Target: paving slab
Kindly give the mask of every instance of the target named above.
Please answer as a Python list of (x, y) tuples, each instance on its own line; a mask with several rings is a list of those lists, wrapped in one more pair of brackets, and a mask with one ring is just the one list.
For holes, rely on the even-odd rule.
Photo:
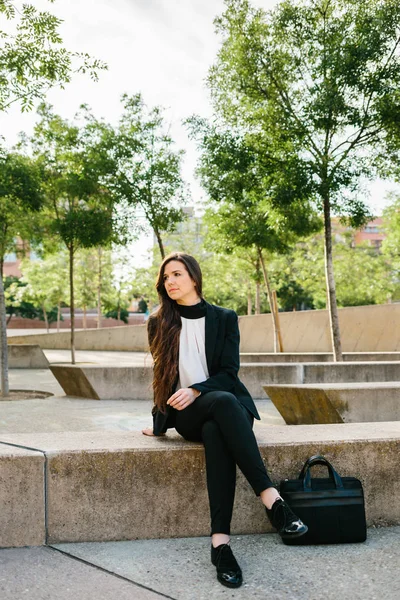
[(35, 548), (7, 549), (0, 550), (0, 596), (2, 600), (66, 600), (109, 600), (114, 597), (120, 600), (158, 600), (164, 596), (148, 590), (134, 583), (77, 560), (48, 547)]
[(89, 544), (64, 544), (54, 546), (62, 551), (148, 587), (178, 600), (201, 600), (235, 598), (242, 600), (282, 600), (339, 600), (346, 597), (355, 600), (397, 600), (400, 596), (400, 527), (369, 529), (367, 541), (362, 544), (292, 547), (285, 546), (277, 534), (232, 536), (231, 546), (243, 571), (244, 585), (236, 590), (224, 588), (216, 579), (216, 572), (210, 561), (210, 537)]

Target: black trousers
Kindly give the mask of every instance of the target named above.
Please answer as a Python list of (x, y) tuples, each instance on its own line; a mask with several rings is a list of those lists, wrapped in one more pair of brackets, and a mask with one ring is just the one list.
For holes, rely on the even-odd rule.
[(187, 440), (203, 442), (205, 450), (207, 481), (211, 520), (211, 534), (218, 533), (230, 534), (230, 527), (233, 509), (236, 483), (236, 464), (238, 466), (250, 484), (257, 496), (265, 489), (273, 486), (265, 467), (252, 429), (254, 418), (248, 409), (231, 393), (222, 391), (213, 391), (200, 396), (190, 405), (184, 409), (176, 412), (176, 431)]

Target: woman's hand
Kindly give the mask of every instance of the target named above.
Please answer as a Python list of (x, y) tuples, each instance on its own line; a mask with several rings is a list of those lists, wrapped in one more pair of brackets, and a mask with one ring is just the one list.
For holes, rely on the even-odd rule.
[(194, 402), (195, 400), (200, 394), (198, 390), (191, 388), (183, 388), (178, 390), (167, 400), (167, 404), (178, 410), (182, 410)]
[[(145, 428), (147, 429), (143, 429), (142, 432), (144, 435), (153, 436), (154, 436), (153, 429), (154, 428)], [(162, 434), (159, 435), (161, 436), (165, 435), (164, 433)], [(159, 437), (158, 435), (157, 437)]]

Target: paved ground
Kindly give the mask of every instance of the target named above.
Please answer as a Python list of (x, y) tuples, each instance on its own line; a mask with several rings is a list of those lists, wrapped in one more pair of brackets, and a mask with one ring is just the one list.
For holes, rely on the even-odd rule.
[(0, 597), (4, 600), (111, 600), (116, 597), (120, 600), (150, 600), (160, 598), (172, 598), (178, 600), (219, 600), (231, 598), (242, 600), (397, 600), (400, 596), (400, 527), (369, 529), (367, 542), (363, 544), (290, 548), (284, 545), (277, 534), (234, 536), (230, 542), (243, 571), (244, 585), (236, 590), (225, 588), (216, 580), (216, 572), (209, 559), (209, 538), (185, 538), (162, 540), (143, 540), (123, 542), (68, 544), (36, 548), (0, 549)]

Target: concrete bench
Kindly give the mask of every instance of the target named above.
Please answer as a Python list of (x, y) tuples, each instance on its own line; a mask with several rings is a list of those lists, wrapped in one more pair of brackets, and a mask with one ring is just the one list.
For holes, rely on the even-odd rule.
[[(24, 505), (26, 515), (46, 513), (47, 543), (78, 542), (200, 536), (209, 536), (209, 512), (206, 485), (204, 447), (200, 444), (184, 441), (178, 434), (169, 432), (165, 437), (149, 438), (138, 432), (109, 433), (105, 432), (82, 433), (67, 432), (51, 434), (1, 434), (0, 443), (10, 443), (32, 449), (30, 460), (42, 460), (36, 474), (37, 498), (30, 488), (27, 495), (20, 487), (25, 484), (24, 473), (15, 462), (13, 471), (5, 458), (11, 478), (9, 488), (15, 486), (14, 503), (0, 513), (0, 532), (6, 531), (0, 545), (25, 545), (30, 531), (22, 532), (20, 538), (12, 531), (14, 516)], [(340, 474), (359, 477), (364, 485), (368, 525), (400, 525), (400, 422), (301, 426), (264, 426), (256, 422), (255, 431), (261, 454), (275, 483), (279, 483), (281, 479), (297, 477), (305, 459), (319, 452), (331, 460)], [(271, 531), (263, 507), (239, 470), (232, 528), (232, 534), (259, 533)], [(43, 481), (43, 459), (36, 457), (34, 449), (45, 457), (45, 477)], [(4, 473), (4, 456), (0, 461), (0, 473)], [(29, 540), (30, 544), (41, 544), (38, 538)], [(47, 491), (43, 499), (43, 482)], [(33, 526), (28, 522), (27, 530)]]
[(363, 422), (388, 421), (400, 421), (400, 382), (369, 382), (367, 383), (335, 383), (292, 385), (273, 385), (263, 386), (266, 392), (284, 419), (286, 423), (291, 425)]
[[(240, 366), (239, 376), (254, 399), (267, 399), (263, 386), (275, 384), (332, 383), (380, 381), (400, 381), (400, 362), (351, 362), (345, 363), (297, 363), (285, 364), (245, 363)], [(51, 364), (50, 369), (68, 396), (73, 396), (97, 399), (133, 399), (152, 400), (152, 365), (143, 366), (122, 367), (98, 365), (59, 365)]]
[(49, 364), (47, 359), (41, 348), (38, 344), (8, 344), (8, 358), (9, 368), (34, 369), (41, 369), (48, 368)]
[[(305, 362), (309, 363), (320, 362), (333, 362), (333, 354), (320, 352), (298, 353), (261, 353), (240, 353), (240, 361), (243, 363), (296, 363)], [(349, 362), (360, 361), (364, 362), (369, 361), (375, 362), (382, 361), (390, 362), (400, 360), (400, 352), (348, 352), (343, 354), (343, 358), (345, 362)]]
[(45, 543), (45, 502), (44, 495), (45, 489), (44, 480), (45, 476), (44, 469), (45, 458), (42, 452), (0, 443), (0, 547), (37, 546)]

